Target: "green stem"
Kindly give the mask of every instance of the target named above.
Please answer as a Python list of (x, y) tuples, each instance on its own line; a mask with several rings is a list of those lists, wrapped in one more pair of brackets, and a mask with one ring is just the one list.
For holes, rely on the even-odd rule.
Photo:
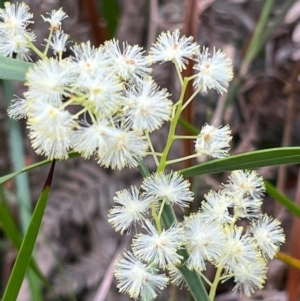
[(156, 165), (157, 167), (159, 163), (158, 161), (157, 154), (155, 151), (151, 140), (150, 137), (149, 133), (147, 131), (146, 135), (147, 139), (148, 140), (151, 152), (152, 155)]
[(167, 157), (171, 147), (174, 140), (175, 132), (176, 128), (180, 115), (182, 111), (182, 106), (183, 100), (187, 86), (188, 82), (188, 78), (184, 78), (182, 86), (182, 88), (177, 107), (173, 118), (171, 121), (170, 128), (168, 136), (166, 145), (164, 151), (157, 169), (157, 172), (163, 171), (165, 168), (167, 164)]
[[(73, 115), (73, 118), (74, 120), (79, 118), (81, 114), (85, 113), (85, 112), (89, 110), (85, 108), (84, 108), (78, 112), (77, 113)], [(95, 120), (92, 121), (95, 122)]]
[(162, 156), (162, 153), (156, 152), (149, 151), (151, 152), (146, 152), (146, 155), (154, 156), (153, 155), (160, 157)]
[[(196, 90), (194, 92), (190, 97), (184, 104), (181, 109), (181, 111), (183, 111), (195, 97), (201, 90), (202, 88), (202, 86), (201, 86)], [(190, 80), (189, 78), (188, 80)]]
[(160, 221), (161, 217), (165, 203), (165, 198), (164, 198), (161, 204), (160, 210), (158, 216), (158, 218)]
[(199, 137), (197, 136), (190, 136), (180, 135), (176, 135), (175, 134), (174, 139), (196, 139)]
[(210, 289), (209, 296), (210, 301), (213, 301), (215, 297), (216, 293), (217, 286), (220, 280), (222, 269), (223, 271), (223, 266), (219, 266), (216, 273), (215, 277)]
[(173, 164), (179, 162), (181, 162), (185, 160), (192, 159), (200, 156), (197, 154), (193, 154), (185, 157), (183, 157), (176, 159), (167, 161), (166, 164), (167, 165)]
[(29, 39), (30, 38), (26, 38), (27, 44), (28, 42), (28, 47), (31, 49), (43, 60), (47, 59), (47, 56), (38, 49)]
[(158, 233), (161, 233), (162, 231), (161, 223), (160, 219), (161, 218), (157, 215), (155, 205), (153, 203), (149, 206), (151, 206), (151, 212), (152, 216), (154, 219)]
[(53, 31), (52, 26), (50, 29), (49, 35), (47, 40), (47, 44), (44, 51), (44, 54), (46, 57), (49, 49), (50, 43), (52, 37)]
[(212, 284), (212, 283), (203, 273), (199, 273), (201, 277), (201, 279), (203, 279), (210, 287)]
[(178, 67), (178, 66), (174, 61), (174, 63), (178, 77), (180, 82), (181, 86), (183, 85), (183, 81), (182, 77), (181, 72)]

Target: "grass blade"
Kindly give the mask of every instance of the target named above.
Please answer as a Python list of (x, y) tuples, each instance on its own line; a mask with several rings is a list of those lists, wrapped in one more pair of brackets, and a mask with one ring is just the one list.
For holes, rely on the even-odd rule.
[[(28, 178), (27, 174), (19, 174), (15, 180), (17, 196), (18, 210), (20, 221), (21, 231), (24, 235), (29, 224), (31, 217), (32, 208), (31, 203), (31, 197)], [(12, 157), (12, 166), (14, 171), (22, 169), (24, 166), (25, 158), (22, 135), (21, 130), (21, 124), (17, 121), (9, 118), (8, 123), (8, 132), (10, 153)], [(40, 301), (42, 298), (39, 279), (32, 272), (28, 272), (28, 278), (29, 284), (31, 297), (32, 301)], [(10, 102), (13, 97), (13, 89), (12, 85), (10, 81), (2, 81), (5, 102), (7, 107), (9, 106)]]
[(55, 165), (55, 161), (53, 161), (48, 177), (42, 191), (35, 208), (28, 228), (22, 243), (11, 274), (7, 285), (4, 293), (2, 301), (14, 301), (17, 299), (21, 285), (25, 276), (25, 274), (31, 259), (31, 257), (38, 234), (44, 213), (48, 199), (50, 191), (54, 170)]
[[(21, 246), (22, 242), (22, 238), (14, 221), (6, 205), (2, 202), (0, 202), (0, 219), (2, 227), (3, 230), (5, 234), (9, 239), (17, 250), (19, 250)], [(49, 287), (50, 285), (49, 281), (47, 280), (38, 267), (36, 263), (33, 259), (31, 259), (30, 264), (30, 266), (34, 272), (38, 277), (45, 285), (45, 286)]]

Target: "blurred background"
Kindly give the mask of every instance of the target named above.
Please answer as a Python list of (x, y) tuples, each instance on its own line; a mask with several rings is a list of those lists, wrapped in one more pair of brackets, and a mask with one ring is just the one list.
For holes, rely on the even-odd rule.
[[(147, 52), (161, 31), (180, 29), (185, 36), (193, 35), (199, 45), (223, 49), (232, 60), (234, 67), (234, 79), (231, 83), (227, 94), (222, 96), (213, 91), (206, 94), (199, 94), (183, 115), (181, 132), (199, 131), (206, 122), (218, 125), (230, 124), (234, 137), (231, 149), (232, 154), (274, 147), (300, 145), (300, 99), (299, 95), (300, 53), (300, 1), (291, 0), (108, 0), (27, 0), (35, 21), (32, 27), (37, 36), (37, 45), (43, 44), (48, 34), (48, 25), (44, 23), (40, 15), (62, 7), (69, 17), (63, 21), (63, 30), (71, 36), (72, 44), (89, 40), (97, 46), (114, 37), (121, 41), (142, 46)], [(129, 249), (131, 236), (117, 234), (107, 222), (107, 214), (112, 205), (115, 191), (142, 182), (138, 170), (113, 171), (99, 167), (95, 160), (76, 159), (56, 163), (54, 183), (38, 240), (35, 254), (39, 267), (52, 285), (48, 288), (30, 274), (19, 295), (18, 301), (99, 301), (130, 300), (127, 296), (118, 293), (113, 275), (113, 261), (124, 249)], [(6, 109), (14, 94), (21, 96), (25, 89), (22, 83), (2, 82), (0, 104), (0, 176), (42, 160), (31, 148), (24, 121), (16, 122), (8, 119)], [(288, 301), (299, 301), (300, 272), (275, 258), (270, 264), (267, 283), (264, 290), (258, 292), (251, 298), (231, 294), (234, 282), (227, 282), (219, 287), (217, 301), (249, 300)], [(27, 228), (32, 210), (44, 184), (50, 166), (43, 166), (6, 183), (1, 188), (1, 201), (7, 204), (21, 232)], [(264, 211), (275, 216), (283, 223), (287, 240), (281, 251), (300, 259), (300, 221), (267, 195), (263, 204)], [(272, 183), (283, 193), (300, 205), (300, 198), (297, 193), (298, 181), (298, 166), (260, 168), (259, 173)], [(11, 271), (17, 252), (0, 229), (0, 290), (2, 294)], [(197, 211), (204, 194), (211, 189), (219, 189), (221, 183), (226, 181), (228, 174), (217, 174), (198, 177), (191, 179), (196, 198), (191, 211)], [(180, 87), (173, 64), (155, 65), (153, 75), (160, 86), (169, 89), (174, 101), (178, 98)], [(193, 300), (187, 290), (169, 286), (160, 296), (156, 300)], [(193, 143), (178, 143), (173, 148), (172, 156), (176, 157), (194, 153)], [(151, 136), (158, 151), (163, 148), (167, 132), (167, 125)], [(176, 170), (196, 164), (189, 161), (172, 167)], [(208, 266), (207, 278), (213, 277), (214, 270)], [(154, 163), (146, 158), (150, 171), (155, 169)], [(192, 61), (184, 75), (192, 74)]]

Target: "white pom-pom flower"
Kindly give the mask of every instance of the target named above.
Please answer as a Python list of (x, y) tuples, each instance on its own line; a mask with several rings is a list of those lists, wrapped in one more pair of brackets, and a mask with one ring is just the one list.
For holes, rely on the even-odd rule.
[(13, 4), (9, 2), (4, 2), (4, 9), (0, 9), (0, 18), (3, 22), (0, 22), (0, 33), (4, 33), (8, 37), (12, 37), (15, 35), (22, 34), (20, 35), (26, 34), (26, 27), (31, 23), (35, 23), (31, 20), (33, 16), (29, 11), (29, 6), (24, 3), (19, 3)]
[(177, 65), (179, 72), (186, 68), (187, 62), (188, 64), (188, 59), (192, 59), (199, 50), (199, 45), (193, 42), (193, 37), (186, 37), (184, 36), (180, 37), (180, 31), (176, 30), (172, 32), (168, 31), (169, 32), (162, 32), (157, 39), (157, 41), (150, 50), (150, 57), (153, 62), (163, 62), (170, 61)]
[(114, 200), (118, 205), (113, 207), (110, 211), (108, 217), (108, 222), (118, 231), (122, 234), (126, 230), (130, 230), (131, 226), (136, 224), (136, 222), (143, 224), (144, 215), (146, 215), (149, 209), (149, 203), (152, 200), (142, 195), (137, 187), (133, 186), (132, 185), (131, 190), (123, 190), (116, 192), (116, 197), (115, 195)]
[(198, 214), (193, 214), (188, 217), (185, 217), (184, 224), (184, 235), (186, 243), (186, 246), (190, 254), (189, 258), (185, 263), (190, 270), (195, 270), (200, 272), (206, 269), (205, 261), (208, 260), (213, 262), (218, 259), (221, 254), (224, 247), (225, 240), (225, 236), (221, 226), (216, 223), (205, 223), (202, 218), (200, 213), (196, 213)]
[(209, 193), (205, 194), (204, 199), (205, 199), (201, 204), (201, 216), (204, 222), (211, 223), (216, 223), (222, 225), (227, 223), (231, 223), (233, 221), (233, 217), (229, 212), (229, 208), (232, 207), (232, 202), (231, 198), (221, 191), (216, 192), (211, 190)]
[(198, 89), (200, 86), (201, 90), (206, 93), (209, 89), (215, 89), (218, 93), (222, 94), (227, 91), (228, 86), (233, 77), (232, 64), (231, 60), (227, 57), (225, 53), (220, 50), (216, 51), (214, 50), (211, 57), (208, 48), (203, 48), (203, 51), (198, 53), (194, 69), (198, 71), (197, 76), (195, 79), (194, 84)]
[(221, 254), (217, 261), (217, 266), (224, 266), (226, 270), (231, 272), (235, 269), (236, 265), (241, 265), (247, 264), (252, 261), (254, 262), (261, 257), (258, 249), (257, 248), (253, 237), (250, 236), (249, 232), (243, 233), (243, 227), (233, 226), (235, 227), (225, 227), (225, 241), (223, 245), (220, 250), (221, 250)]
[(161, 126), (163, 122), (169, 120), (172, 106), (172, 102), (169, 98), (170, 94), (168, 93), (166, 89), (159, 90), (157, 86), (153, 80), (145, 79), (144, 81), (139, 83), (128, 91), (126, 92), (125, 96), (128, 103), (128, 109), (125, 114), (126, 120), (132, 127), (134, 131), (141, 132), (151, 132), (157, 129)]
[(135, 82), (149, 75), (152, 70), (149, 66), (150, 64), (147, 57), (144, 56), (144, 50), (137, 45), (132, 46), (127, 44), (128, 43), (123, 43), (122, 51), (119, 45), (119, 41), (115, 39), (108, 41), (104, 44), (105, 53), (107, 54), (108, 60), (110, 66), (110, 70), (124, 80), (131, 80)]
[(62, 20), (68, 17), (68, 16), (61, 8), (58, 10), (52, 10), (51, 13), (45, 13), (51, 16), (49, 18), (42, 16), (43, 20), (50, 23), (50, 30), (51, 30), (55, 31), (60, 29), (61, 28), (61, 24)]
[(31, 140), (31, 143), (37, 154), (41, 154), (46, 156), (50, 159), (64, 159), (68, 158), (68, 150), (73, 147), (72, 138), (74, 128), (77, 127), (77, 122), (73, 120), (73, 116), (69, 112), (41, 102), (36, 102), (34, 110), (29, 113), (28, 120), (28, 127), (30, 131), (29, 136)]
[(206, 155), (210, 157), (217, 158), (222, 158), (228, 156), (228, 152), (230, 147), (230, 142), (232, 138), (230, 129), (228, 125), (221, 127), (217, 128), (213, 126), (206, 124), (202, 128), (195, 143), (195, 151), (199, 156)]
[(260, 249), (265, 260), (273, 259), (277, 252), (278, 252), (279, 246), (285, 242), (285, 238), (283, 230), (280, 226), (280, 222), (277, 220), (270, 217), (265, 214), (258, 220), (253, 222), (250, 228), (254, 238), (255, 238), (256, 242)]
[(265, 192), (265, 188), (263, 178), (259, 176), (257, 172), (253, 170), (237, 170), (233, 171), (229, 177), (229, 180), (227, 184), (223, 185), (227, 194), (231, 195), (233, 197), (240, 196), (244, 197), (245, 196), (251, 197), (253, 199), (260, 199)]
[(162, 172), (158, 172), (144, 179), (141, 187), (145, 190), (145, 195), (154, 197), (157, 201), (165, 201), (169, 205), (173, 206), (176, 205), (183, 209), (184, 207), (188, 207), (189, 203), (193, 201), (193, 193), (190, 189), (190, 183), (186, 180), (177, 172), (172, 172), (169, 174)]
[(110, 134), (107, 139), (108, 150), (102, 154), (98, 153), (98, 163), (102, 166), (109, 167), (113, 169), (118, 169), (120, 170), (127, 166), (131, 168), (136, 167), (142, 158), (146, 156), (146, 152), (149, 146), (148, 142), (144, 136), (140, 136), (135, 133), (124, 128), (111, 128)]
[(148, 221), (146, 221), (146, 229), (149, 234), (139, 234), (133, 239), (132, 248), (134, 255), (139, 259), (148, 262), (152, 262), (157, 263), (159, 267), (164, 268), (170, 265), (175, 265), (179, 263), (183, 257), (176, 253), (178, 249), (180, 249), (183, 243), (183, 230), (178, 226), (173, 226), (166, 230), (164, 228), (160, 234), (153, 225)]
[(41, 61), (41, 60), (34, 64), (29, 70), (26, 75), (26, 84), (30, 89), (24, 93), (26, 99), (34, 101), (37, 100), (49, 103), (59, 107), (62, 103), (62, 96), (69, 96), (65, 88), (70, 86), (74, 79), (74, 74), (71, 69), (67, 61), (62, 61), (60, 62), (52, 58), (45, 60)]
[(118, 259), (115, 263), (115, 276), (118, 282), (117, 286), (120, 292), (124, 293), (128, 293), (131, 298), (143, 300), (152, 300), (157, 296), (157, 292), (161, 291), (166, 286), (168, 282), (168, 278), (163, 274), (157, 274), (157, 270), (153, 267), (148, 266), (144, 264), (138, 260), (129, 252), (125, 252), (123, 256)]
[(266, 279), (267, 267), (265, 261), (259, 258), (255, 261), (249, 261), (243, 264), (237, 264), (235, 267), (233, 272), (234, 276), (234, 281), (236, 284), (233, 289), (234, 292), (239, 292), (246, 295), (248, 297), (256, 291), (254, 290), (262, 289)]

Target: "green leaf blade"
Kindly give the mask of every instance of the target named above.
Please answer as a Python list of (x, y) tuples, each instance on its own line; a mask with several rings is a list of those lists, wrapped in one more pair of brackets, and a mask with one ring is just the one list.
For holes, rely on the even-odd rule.
[(18, 81), (24, 82), (26, 73), (28, 70), (32, 65), (32, 63), (26, 62), (19, 60), (11, 58), (0, 56), (0, 78), (5, 80), (9, 80)]
[(15, 223), (14, 222), (10, 213), (8, 209), (3, 203), (4, 202), (0, 202), (0, 219), (3, 230), (6, 235), (11, 241), (13, 244), (15, 248), (19, 249), (22, 242), (22, 238)]
[[(51, 159), (48, 159), (41, 161), (25, 167), (20, 170), (17, 171), (4, 176), (0, 177), (0, 184), (2, 184), (11, 179), (25, 172), (27, 172), (34, 169), (51, 163), (52, 161)], [(69, 158), (74, 158), (80, 156), (80, 154), (76, 152), (72, 151), (73, 152), (69, 152)]]
[(54, 160), (52, 166), (47, 179), (45, 185), (39, 198), (34, 211), (29, 225), (24, 238), (21, 245), (20, 250), (16, 259), (14, 266), (4, 293), (2, 301), (13, 301), (17, 300), (18, 294), (24, 278), (27, 269), (30, 263), (34, 247), (38, 234), (44, 213), (47, 203), (50, 192), (52, 178), (54, 170), (55, 162)]
[[(17, 250), (19, 250), (21, 246), (22, 242), (22, 237), (10, 213), (8, 209), (3, 202), (0, 202), (0, 219), (3, 230), (6, 235), (12, 243)], [(43, 283), (48, 287), (51, 286), (49, 282), (42, 273), (34, 260), (35, 259), (31, 259), (30, 264), (30, 266), (34, 272)]]
[(266, 189), (267, 194), (268, 194), (272, 197), (283, 206), (293, 213), (295, 215), (299, 217), (300, 219), (300, 207), (296, 204), (289, 198), (285, 195), (278, 191), (276, 187), (271, 184), (270, 182), (266, 181), (264, 181)]
[(277, 165), (290, 164), (296, 164), (300, 163), (300, 147), (283, 147), (281, 148), (275, 148), (250, 152), (231, 156), (226, 158), (218, 159), (200, 164), (196, 165), (192, 167), (181, 170), (180, 173), (185, 177), (189, 177), (204, 174), (223, 172), (241, 169), (256, 169), (261, 167)]

